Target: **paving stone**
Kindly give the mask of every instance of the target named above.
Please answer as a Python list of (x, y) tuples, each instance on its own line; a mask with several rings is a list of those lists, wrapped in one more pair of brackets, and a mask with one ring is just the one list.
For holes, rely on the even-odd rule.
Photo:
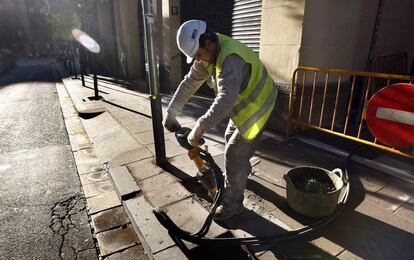
[(301, 239), (297, 239), (289, 242), (280, 243), (275, 245), (269, 250), (257, 257), (261, 260), (284, 259), (332, 259), (332, 260), (337, 258), (324, 251), (308, 242)]
[(121, 205), (121, 202), (118, 197), (115, 191), (111, 191), (111, 192), (104, 193), (104, 194), (93, 197), (87, 199), (87, 203), (89, 208), (89, 214), (93, 214), (101, 211), (116, 207)]
[(192, 177), (196, 177), (197, 172), (198, 170), (195, 164), (189, 157), (187, 154), (184, 154), (171, 158), (169, 161), (171, 164), (178, 168), (185, 173)]
[(167, 230), (161, 225), (155, 217), (153, 213), (153, 208), (150, 203), (145, 200), (144, 196), (138, 196), (138, 197), (125, 201), (124, 203), (127, 212), (143, 246), (144, 246), (146, 252), (151, 255), (174, 245), (176, 244), (172, 240), (168, 234)]
[(109, 113), (103, 113), (93, 118), (87, 119), (81, 119), (82, 122), (87, 132), (89, 137), (92, 139), (97, 136), (102, 135), (108, 132), (108, 130), (112, 129), (112, 128), (117, 126), (118, 124), (112, 117)]
[(109, 179), (106, 181), (98, 182), (85, 185), (82, 187), (84, 192), (85, 197), (88, 198), (102, 194), (114, 190), (114, 187)]
[[(141, 260), (145, 260), (149, 259), (147, 255), (146, 255), (142, 245), (138, 245), (127, 249), (121, 252), (118, 252), (111, 255), (106, 258), (108, 260), (125, 260), (130, 259)], [(174, 258), (169, 258), (172, 259), (176, 259)]]
[(365, 258), (362, 258), (347, 250), (344, 251), (336, 257), (338, 258), (336, 259), (341, 259), (348, 260), (352, 259), (353, 260), (361, 260)]
[(278, 183), (284, 181), (283, 177), (291, 167), (283, 165), (278, 164), (272, 161), (267, 159), (262, 156), (257, 156), (260, 161), (260, 163), (255, 166), (254, 167), (253, 171), (257, 172), (257, 173), (267, 177), (274, 180)]
[(96, 214), (91, 215), (92, 223), (92, 224), (96, 234), (97, 233), (117, 227), (121, 226), (130, 222), (128, 215), (127, 215), (123, 206), (119, 206), (114, 208), (103, 211)]
[(132, 226), (128, 225), (128, 226), (106, 231), (97, 234), (96, 237), (100, 251), (100, 257), (104, 257), (108, 255), (138, 244), (139, 242), (138, 238)]
[(177, 182), (176, 178), (172, 176), (168, 173), (162, 173), (143, 180), (139, 183), (139, 186), (143, 192), (150, 203), (155, 207), (160, 207), (184, 199), (193, 195), (185, 189), (179, 182)]
[(130, 163), (142, 160), (148, 158), (152, 157), (154, 155), (144, 146), (132, 150), (121, 153), (117, 155), (112, 159), (108, 162), (108, 167), (111, 168), (121, 166)]
[(154, 259), (157, 260), (172, 260), (170, 259), (179, 260), (184, 260), (188, 259), (180, 249), (176, 246), (175, 246), (173, 247), (172, 247), (157, 253), (154, 255)]
[(118, 125), (110, 129), (104, 134), (92, 137), (92, 141), (94, 145), (98, 158), (104, 163), (110, 161), (118, 155), (122, 153), (128, 152), (143, 146), (144, 145), (140, 144), (135, 140), (124, 130)]
[(94, 183), (96, 183), (104, 181), (109, 180), (108, 175), (107, 177), (106, 171), (101, 171), (97, 172), (91, 173), (79, 175), (80, 179), (81, 182), (83, 186)]
[(126, 165), (134, 179), (138, 182), (143, 179), (144, 179), (161, 173), (165, 171), (154, 163), (154, 158), (150, 158), (148, 159), (143, 159), (143, 160), (127, 164)]
[(395, 181), (389, 184), (379, 191), (375, 193), (370, 193), (366, 195), (366, 199), (368, 199), (374, 202), (379, 206), (387, 210), (395, 211), (406, 202), (412, 198), (414, 194), (414, 185), (410, 184), (406, 182), (399, 181)]
[(80, 134), (84, 134), (86, 133), (81, 122), (78, 118), (68, 118), (65, 122), (66, 128), (69, 135)]
[(335, 256), (342, 252), (344, 249), (343, 247), (323, 237), (321, 237), (311, 241), (309, 242), (312, 244), (333, 256)]
[(69, 135), (70, 142), (72, 147), (72, 151), (78, 151), (82, 149), (87, 149), (92, 148), (92, 144), (89, 138), (86, 134), (77, 134), (73, 135)]
[(77, 165), (93, 164), (95, 163), (99, 165), (101, 164), (101, 163), (97, 157), (93, 148), (89, 148), (91, 149), (85, 149), (74, 152), (74, 156)]
[[(174, 222), (181, 228), (192, 233), (197, 231), (203, 226), (204, 222), (208, 215), (207, 210), (200, 205), (197, 201), (192, 198), (188, 198), (184, 200), (182, 200), (164, 207), (163, 209)], [(227, 230), (219, 226), (213, 222), (207, 236), (212, 237), (217, 237), (227, 232)]]
[(414, 224), (414, 198), (410, 200), (402, 205), (395, 213), (396, 214), (404, 218)]
[(130, 133), (138, 133), (150, 130), (152, 130), (152, 124), (149, 124), (143, 121), (141, 121), (141, 118), (137, 119), (138, 118), (134, 118), (131, 120), (124, 120), (122, 124), (123, 124)]
[(96, 172), (100, 171), (104, 171), (106, 169), (104, 165), (100, 163), (99, 159), (94, 161), (91, 161), (87, 163), (79, 165), (77, 165), (77, 168), (79, 175), (82, 175)]
[(351, 180), (351, 184), (353, 188), (357, 188), (368, 192), (373, 193), (377, 192), (383, 188), (388, 184), (389, 180), (389, 178), (383, 178), (375, 176), (371, 174), (364, 173), (364, 171), (362, 170), (358, 170), (357, 174), (351, 174), (350, 178)]
[(119, 197), (123, 200), (129, 198), (131, 198), (131, 196), (135, 196), (140, 190), (138, 186), (131, 175), (129, 171), (126, 166), (120, 166), (122, 167), (109, 168), (109, 175), (113, 183), (114, 183), (115, 189)]
[[(170, 139), (170, 140), (165, 141), (166, 153), (167, 157), (172, 157), (187, 153), (187, 150), (181, 147), (176, 140), (174, 140)], [(155, 153), (155, 149), (154, 144), (150, 144), (146, 146), (154, 155)]]
[[(149, 128), (149, 131), (137, 132), (134, 133), (134, 136), (142, 143), (146, 145), (149, 144), (153, 144), (154, 142), (154, 138), (152, 128), (152, 126), (150, 130)], [(175, 139), (174, 133), (165, 132), (164, 135), (164, 140), (166, 141), (171, 139)]]

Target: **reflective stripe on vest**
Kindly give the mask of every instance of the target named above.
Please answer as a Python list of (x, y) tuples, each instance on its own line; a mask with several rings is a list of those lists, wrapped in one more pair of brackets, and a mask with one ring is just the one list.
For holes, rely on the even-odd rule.
[(263, 65), (255, 53), (246, 46), (238, 41), (224, 35), (217, 34), (220, 41), (220, 45), (221, 49), (216, 62), (216, 75), (220, 74), (222, 64), (225, 58), (226, 57), (232, 54), (236, 54), (242, 58), (247, 63), (251, 64), (251, 73), (248, 85), (238, 96), (235, 104), (230, 114), (231, 119), (235, 123), (243, 138), (247, 140), (252, 140), (258, 135), (269, 118), (274, 107), (277, 91), (273, 84), (273, 82)]

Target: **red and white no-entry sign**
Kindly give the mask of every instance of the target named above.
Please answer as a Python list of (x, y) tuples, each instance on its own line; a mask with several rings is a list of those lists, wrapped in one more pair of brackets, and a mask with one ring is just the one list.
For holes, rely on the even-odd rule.
[(414, 84), (409, 84), (400, 83), (391, 85), (380, 90), (371, 98), (368, 104), (366, 118), (369, 130), (377, 139), (383, 143), (400, 149), (414, 147)]

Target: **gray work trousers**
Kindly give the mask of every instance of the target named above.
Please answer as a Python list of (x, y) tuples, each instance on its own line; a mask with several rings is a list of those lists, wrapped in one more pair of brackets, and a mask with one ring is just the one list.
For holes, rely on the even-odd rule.
[(225, 209), (230, 211), (235, 210), (243, 206), (244, 192), (248, 178), (252, 170), (251, 165), (249, 161), (254, 154), (257, 145), (263, 133), (263, 128), (256, 138), (248, 141), (243, 138), (231, 119), (230, 118), (225, 134), (225, 154), (224, 152), (225, 160), (225, 185), (222, 204)]

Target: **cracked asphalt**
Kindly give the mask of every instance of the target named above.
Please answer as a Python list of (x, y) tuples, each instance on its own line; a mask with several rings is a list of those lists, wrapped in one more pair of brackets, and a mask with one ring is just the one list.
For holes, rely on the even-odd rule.
[(98, 259), (97, 253), (89, 223), (84, 198), (81, 192), (81, 187), (69, 141), (66, 131), (55, 85), (56, 76), (54, 75), (52, 65), (42, 62), (37, 63), (31, 62), (31, 64), (22, 65), (0, 77), (0, 238), (0, 259)]

